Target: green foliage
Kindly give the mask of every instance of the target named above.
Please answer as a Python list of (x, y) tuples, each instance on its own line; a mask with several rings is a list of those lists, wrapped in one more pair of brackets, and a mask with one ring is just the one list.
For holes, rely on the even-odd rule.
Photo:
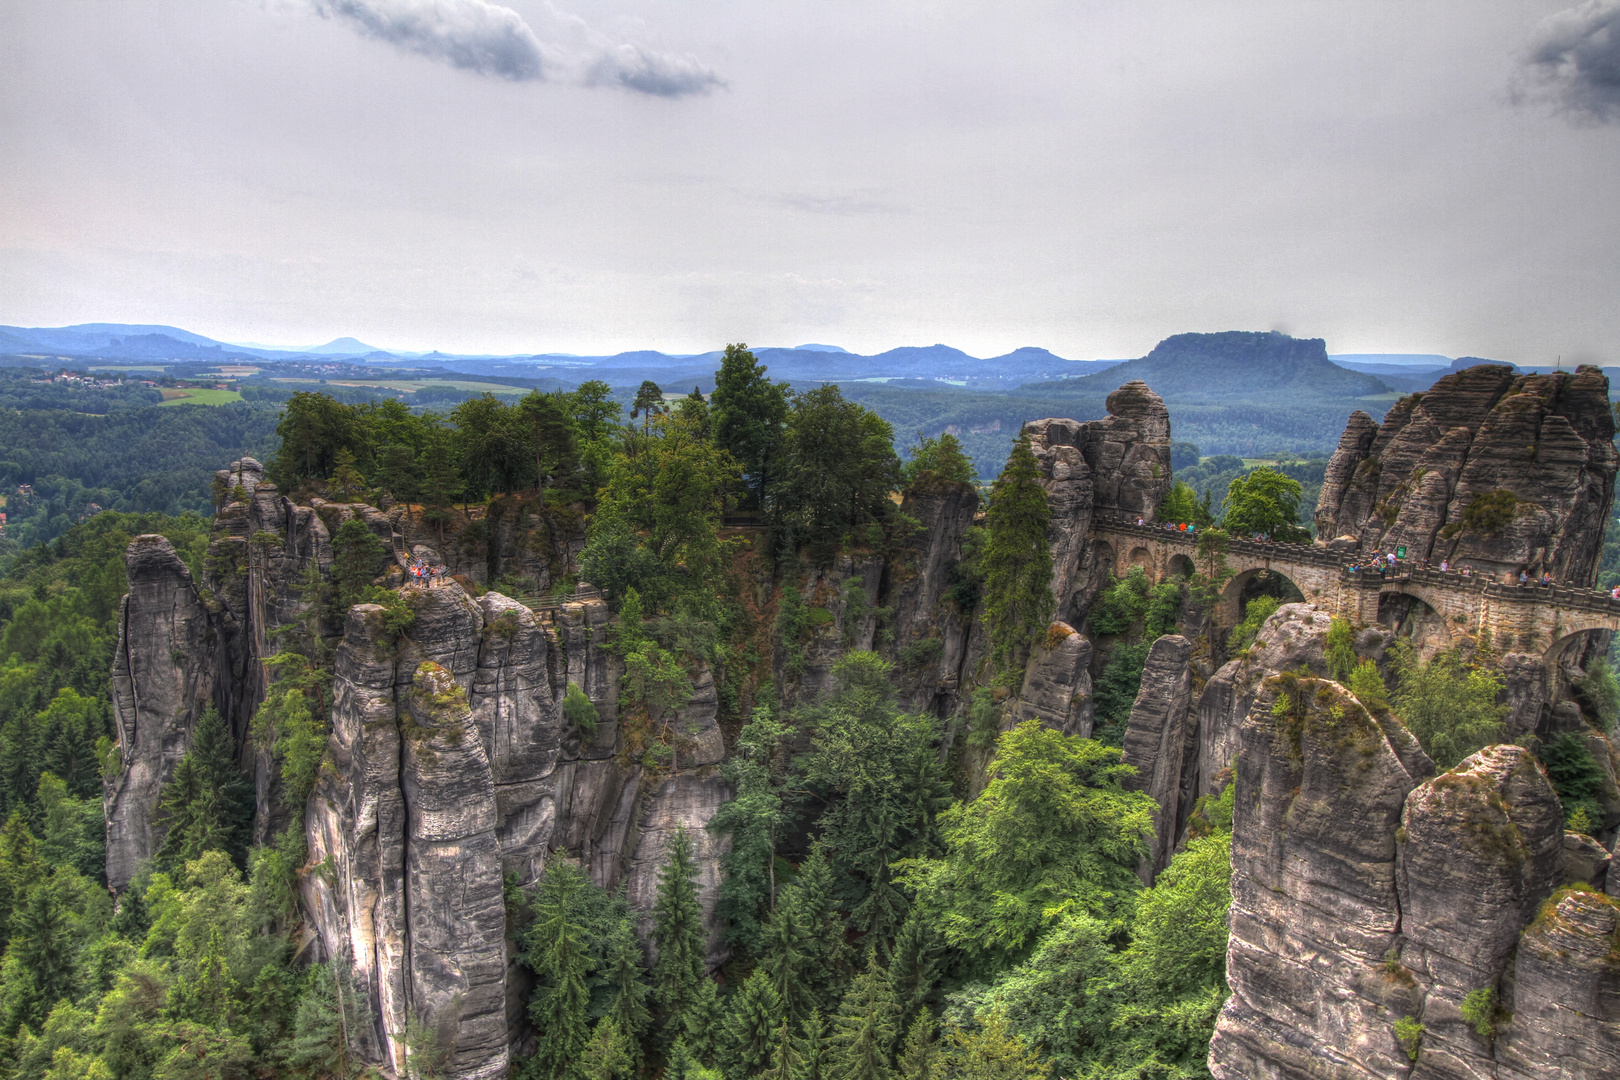
[(1276, 596), (1262, 595), (1248, 601), (1245, 607), (1245, 618), (1228, 634), (1227, 647), (1233, 652), (1239, 652), (1248, 648), (1256, 640), (1263, 625), (1283, 604)]
[(1302, 486), (1299, 481), (1270, 468), (1262, 467), (1231, 481), (1226, 499), (1222, 527), (1230, 533), (1241, 535), (1263, 535), (1279, 542), (1309, 542), (1311, 532), (1297, 524), (1301, 511)]
[(783, 550), (792, 551), (802, 544), (825, 552), (848, 538), (857, 539), (865, 526), (887, 522), (895, 512), (888, 495), (900, 485), (900, 465), (893, 448), (893, 429), (877, 415), (846, 399), (837, 385), (826, 385), (794, 396), (780, 444), (780, 463), (767, 494), (767, 509)]
[(1383, 677), (1372, 660), (1359, 660), (1344, 684), (1365, 707), (1378, 715), (1388, 710), (1387, 692)]
[(254, 807), (253, 787), (239, 769), (232, 739), (217, 711), (210, 705), (194, 725), (190, 747), (162, 791), (158, 809), (165, 831), (164, 838), (153, 858), (154, 867), (171, 875), (207, 853), (224, 852), (240, 866), (245, 860)]
[(850, 651), (833, 666), (833, 692), (801, 713), (801, 722), (811, 733), (811, 751), (801, 762), (806, 785), (833, 803), (819, 821), (834, 877), (839, 881), (837, 898), (849, 903), (851, 925), (884, 938), (900, 926), (907, 902), (895, 883), (890, 865), (900, 858), (932, 854), (938, 841), (934, 817), (949, 799), (936, 747), (941, 725), (934, 717), (904, 713), (899, 709), (888, 665), (872, 652)]
[(1497, 995), (1494, 987), (1482, 987), (1471, 991), (1465, 996), (1460, 1007), (1461, 1017), (1468, 1023), (1473, 1026), (1477, 1034), (1488, 1040), (1493, 1038), (1496, 1032)]
[(334, 600), (340, 612), (363, 600), (365, 589), (382, 570), (383, 562), (389, 555), (389, 549), (358, 516), (350, 516), (338, 528), (332, 538), (333, 559), (332, 582)]
[(1390, 665), (1396, 676), (1396, 688), (1391, 697), (1391, 705), (1440, 770), (1450, 769), (1475, 751), (1503, 740), (1508, 706), (1497, 702), (1503, 678), (1494, 668), (1466, 665), (1455, 652), (1445, 651), (1426, 664), (1418, 661), (1408, 642), (1399, 641), (1389, 650)]
[(589, 742), (596, 737), (599, 717), (596, 707), (582, 689), (576, 683), (568, 683), (563, 702), (563, 713), (565, 720)]
[(1462, 528), (1473, 533), (1495, 535), (1510, 523), (1517, 510), (1519, 500), (1515, 493), (1506, 489), (1493, 489), (1478, 494), (1464, 507), (1461, 519)]
[(656, 900), (653, 911), (653, 939), (658, 951), (652, 971), (653, 996), (665, 1034), (666, 1044), (673, 1043), (707, 979), (705, 934), (695, 883), (697, 868), (692, 856), (692, 841), (684, 829), (677, 829), (670, 842), (666, 860), (660, 869)]
[(981, 1018), (979, 1027), (974, 1031), (954, 1030), (935, 1075), (945, 1080), (1048, 1080), (1052, 1069), (1031, 1047), (1026, 1039), (1012, 1027), (1000, 1012), (991, 1012)]
[(1593, 725), (1603, 731), (1613, 734), (1620, 726), (1620, 683), (1606, 658), (1598, 658), (1588, 664), (1584, 674), (1573, 683), (1574, 694)]
[(979, 559), (984, 581), (984, 616), (991, 640), (993, 657), (999, 668), (1016, 668), (1018, 655), (1047, 629), (1055, 603), (1051, 594), (1052, 561), (1046, 534), (1051, 516), (1046, 493), (1040, 482), (1040, 473), (1027, 435), (1018, 437), (1005, 468), (992, 487), (987, 508), (987, 533)]
[(1095, 633), (1103, 635), (1128, 634), (1138, 630), (1149, 641), (1172, 631), (1181, 607), (1181, 590), (1175, 582), (1167, 581), (1155, 586), (1150, 583), (1144, 568), (1133, 565), (1124, 578), (1110, 577), (1110, 583), (1101, 590), (1089, 613), (1089, 625)]
[(909, 458), (901, 468), (901, 489), (908, 492), (939, 491), (958, 486), (975, 484), (977, 478), (975, 469), (962, 450), (960, 442), (951, 433), (944, 433), (937, 437), (926, 437), (919, 432), (916, 443), (908, 450)]
[(1173, 485), (1155, 513), (1155, 520), (1177, 524), (1190, 524), (1200, 529), (1216, 525), (1216, 520), (1210, 509), (1207, 494), (1201, 501), (1193, 486), (1178, 480)]
[(1117, 646), (1095, 684), (1093, 692), (1095, 737), (1101, 742), (1115, 746), (1120, 745), (1136, 698), (1139, 692), (1146, 659), (1151, 647), (1147, 642)]
[(733, 751), (721, 769), (736, 795), (720, 807), (709, 825), (710, 830), (730, 836), (730, 848), (721, 858), (722, 877), (719, 913), (728, 921), (727, 940), (750, 956), (758, 952), (763, 917), (776, 905), (775, 866), (777, 837), (792, 822), (781, 790), (786, 776), (782, 745), (785, 733), (772, 708), (761, 704), (738, 735)]
[(1324, 659), (1330, 676), (1341, 683), (1347, 682), (1359, 662), (1354, 650), (1354, 632), (1348, 620), (1333, 616), (1324, 644)]
[(589, 886), (581, 871), (564, 864), (551, 866), (541, 882), (535, 909), (535, 922), (528, 934), (530, 966), (546, 980), (531, 999), (530, 1014), (540, 1036), (534, 1059), (535, 1074), (545, 1080), (564, 1080), (574, 1076), (590, 1034), (588, 1009), (590, 993), (585, 981), (589, 966), (585, 940), (586, 930), (579, 918), (577, 893)]
[(747, 480), (755, 505), (763, 505), (766, 491), (774, 478), (780, 458), (784, 426), (788, 415), (790, 394), (787, 384), (767, 380), (766, 369), (743, 344), (727, 345), (715, 382), (710, 404), (715, 441), (738, 462)]
[(913, 859), (904, 877), (949, 944), (980, 962), (1019, 957), (1042, 932), (1070, 910), (1109, 919), (1127, 916), (1141, 887), (1134, 871), (1151, 828), (1151, 799), (1120, 786), (1131, 768), (1122, 764), (1119, 751), (1090, 740), (1046, 729), (1038, 720), (1029, 720), (1000, 737), (988, 787), (971, 803), (955, 805), (940, 815), (946, 856)]
[(869, 956), (866, 969), (857, 976), (841, 1002), (833, 1022), (831, 1045), (832, 1073), (842, 1080), (890, 1080), (894, 1050), (899, 1037), (899, 1009), (894, 1000), (887, 973), (878, 963), (875, 953)]
[(1583, 816), (1587, 828), (1575, 830), (1591, 834), (1601, 828), (1605, 816), (1600, 798), (1606, 778), (1605, 773), (1583, 737), (1577, 733), (1565, 732), (1552, 737), (1540, 747), (1539, 756), (1563, 805), (1567, 826), (1573, 828), (1577, 815)]
[(1422, 1039), (1427, 1028), (1413, 1016), (1405, 1016), (1395, 1021), (1393, 1025), (1394, 1035), (1411, 1061), (1416, 1062), (1419, 1058)]

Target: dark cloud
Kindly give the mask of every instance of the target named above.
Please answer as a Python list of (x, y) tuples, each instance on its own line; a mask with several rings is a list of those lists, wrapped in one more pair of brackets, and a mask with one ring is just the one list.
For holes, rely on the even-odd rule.
[(478, 74), (516, 81), (540, 79), (543, 71), (540, 41), (521, 16), (510, 8), (480, 0), (313, 0), (314, 10), (322, 16), (347, 21), (368, 36)]
[(1539, 90), (1550, 97), (1563, 110), (1582, 118), (1598, 122), (1620, 121), (1620, 0), (1588, 0), (1586, 4), (1554, 14), (1539, 26), (1526, 61)]
[(712, 88), (725, 85), (719, 75), (692, 56), (654, 52), (634, 43), (604, 46), (601, 53), (586, 69), (586, 81), (591, 85), (610, 84), (657, 96), (676, 97), (708, 92)]
[(653, 96), (676, 97), (704, 93), (725, 83), (716, 72), (691, 55), (656, 51), (637, 43), (617, 41), (599, 32), (578, 18), (547, 4), (542, 18), (543, 40), (516, 10), (485, 0), (309, 0), (314, 10), (324, 17), (346, 21), (367, 36), (478, 74), (515, 81), (549, 78), (595, 86), (615, 86)]

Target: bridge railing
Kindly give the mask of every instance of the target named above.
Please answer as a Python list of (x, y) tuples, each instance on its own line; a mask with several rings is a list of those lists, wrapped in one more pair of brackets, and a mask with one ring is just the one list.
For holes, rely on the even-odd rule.
[[(1605, 592), (1558, 585), (1506, 583), (1485, 577), (1403, 563), (1384, 573), (1358, 564), (1355, 570), (1346, 556), (1309, 544), (1230, 538), (1227, 553), (1339, 569), (1346, 580), (1364, 587), (1380, 587), (1407, 580), (1439, 588), (1480, 592), (1495, 601), (1540, 604), (1620, 616), (1620, 600)], [(1197, 533), (1169, 529), (1163, 524), (1136, 524), (1135, 516), (1105, 510), (1094, 515), (1094, 528), (1102, 532), (1130, 535), (1152, 542), (1196, 546)]]
[(569, 604), (602, 598), (603, 593), (598, 589), (593, 587), (586, 589), (580, 589), (568, 594), (557, 594), (514, 597), (519, 602), (537, 612), (555, 611)]

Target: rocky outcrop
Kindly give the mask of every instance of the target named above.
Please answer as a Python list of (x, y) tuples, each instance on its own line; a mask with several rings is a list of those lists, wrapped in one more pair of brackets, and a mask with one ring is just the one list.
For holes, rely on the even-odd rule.
[(1098, 574), (1112, 568), (1113, 553), (1091, 541), (1089, 533), (1094, 512), (1151, 519), (1171, 486), (1169, 413), (1161, 398), (1140, 381), (1132, 381), (1110, 394), (1106, 400), (1107, 418), (1084, 422), (1054, 418), (1032, 421), (1023, 427), (1042, 473), (1051, 516), (1047, 535), (1053, 562), (1052, 586), (1058, 618), (1079, 626)]
[(1505, 745), (1487, 748), (1413, 791), (1404, 808), (1398, 881), (1402, 913), (1400, 960), (1415, 982), (1419, 1006), (1410, 1013), (1424, 1024), (1422, 1072), (1435, 1076), (1489, 1075), (1490, 1048), (1460, 1013), (1464, 997), (1473, 990), (1498, 987), (1522, 931), (1563, 876), (1563, 822), (1559, 800), (1533, 757), (1521, 747)]
[(1572, 890), (1551, 901), (1521, 937), (1513, 970), (1512, 1015), (1499, 1028), (1494, 1056), (1499, 1080), (1528, 1080), (1551, 1077), (1590, 1080), (1620, 1076), (1620, 961), (1614, 945), (1620, 932), (1620, 902), (1599, 894)]
[(1045, 726), (1071, 735), (1090, 736), (1093, 722), (1092, 682), (1089, 669), (1093, 649), (1090, 642), (1066, 623), (1052, 623), (1044, 639), (1033, 646), (1017, 699), (1007, 713), (1009, 727), (1030, 718), (1039, 718)]
[(1211, 1073), (1220, 1080), (1248, 1080), (1255, 1077), (1384, 1077), (1404, 1074), (1408, 1062), (1390, 1032), (1390, 1021), (1415, 1009), (1416, 992), (1405, 980), (1388, 975), (1383, 956), (1397, 945), (1403, 918), (1397, 888), (1395, 833), (1407, 795), (1425, 778), (1410, 768), (1379, 724), (1353, 696), (1335, 683), (1285, 674), (1268, 679), (1241, 727), (1237, 762), (1228, 979), (1233, 992), (1218, 1021), (1210, 1055)]
[(1179, 635), (1164, 635), (1153, 642), (1144, 665), (1139, 693), (1134, 703), (1122, 744), (1123, 760), (1138, 771), (1125, 785), (1148, 795), (1155, 801), (1154, 834), (1150, 851), (1141, 868), (1147, 882), (1168, 865), (1175, 844), (1183, 768), (1189, 741), (1188, 719), (1191, 700), (1191, 642)]
[(1320, 542), (1348, 535), (1363, 554), (1406, 547), (1410, 558), (1469, 563), (1486, 573), (1549, 572), (1562, 582), (1591, 585), (1620, 458), (1613, 445), (1614, 419), (1608, 407), (1608, 381), (1599, 368), (1583, 366), (1572, 374), (1521, 375), (1502, 365), (1479, 365), (1444, 376), (1427, 392), (1402, 399), (1378, 426), (1362, 413), (1354, 413), (1329, 465), (1315, 515)]
[(900, 509), (919, 523), (920, 529), (909, 541), (905, 557), (885, 567), (884, 589), (892, 615), (894, 655), (900, 662), (896, 675), (902, 701), (912, 709), (934, 708), (946, 714), (953, 709), (966, 657), (967, 625), (972, 616), (971, 582), (961, 579), (962, 543), (981, 505), (973, 487), (953, 484), (907, 493)]
[(125, 558), (129, 592), (121, 603), (111, 682), (112, 714), (120, 767), (104, 785), (104, 808), (107, 825), (107, 878), (113, 889), (122, 889), (159, 847), (163, 833), (154, 819), (161, 790), (189, 746), (193, 724), (212, 701), (215, 680), (214, 661), (218, 635), (211, 612), (201, 598), (189, 570), (166, 538), (159, 535), (140, 535), (131, 541)]

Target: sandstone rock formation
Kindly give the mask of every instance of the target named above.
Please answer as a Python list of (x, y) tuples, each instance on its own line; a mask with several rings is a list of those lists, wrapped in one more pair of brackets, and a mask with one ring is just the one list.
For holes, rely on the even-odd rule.
[(1315, 516), (1320, 541), (1350, 536), (1363, 554), (1406, 547), (1410, 558), (1471, 564), (1486, 573), (1549, 572), (1561, 581), (1585, 586), (1592, 583), (1620, 459), (1612, 443), (1616, 427), (1607, 403), (1607, 380), (1599, 368), (1582, 366), (1573, 374), (1518, 375), (1502, 365), (1479, 365), (1444, 376), (1429, 391), (1402, 399), (1377, 426), (1363, 412), (1353, 414), (1328, 468)]
[(1188, 751), (1189, 733), (1187, 722), (1191, 700), (1191, 642), (1179, 635), (1164, 635), (1152, 643), (1143, 671), (1140, 690), (1134, 703), (1123, 740), (1123, 761), (1137, 769), (1137, 774), (1127, 786), (1148, 794), (1157, 803), (1154, 818), (1155, 833), (1150, 852), (1141, 871), (1147, 882), (1168, 865), (1175, 844), (1183, 764)]
[(1038, 717), (1045, 726), (1071, 735), (1090, 736), (1093, 722), (1092, 682), (1089, 669), (1093, 650), (1090, 642), (1066, 623), (1051, 624), (1045, 639), (1032, 648), (1017, 700), (1008, 711), (1007, 726)]
[(1051, 517), (1048, 539), (1053, 560), (1053, 587), (1057, 618), (1079, 626), (1091, 595), (1113, 567), (1113, 553), (1092, 542), (1088, 534), (1094, 512), (1151, 519), (1171, 486), (1169, 413), (1161, 398), (1139, 380), (1125, 384), (1106, 398), (1107, 418), (1085, 422), (1054, 418), (1028, 422), (1024, 428), (1043, 476)]

